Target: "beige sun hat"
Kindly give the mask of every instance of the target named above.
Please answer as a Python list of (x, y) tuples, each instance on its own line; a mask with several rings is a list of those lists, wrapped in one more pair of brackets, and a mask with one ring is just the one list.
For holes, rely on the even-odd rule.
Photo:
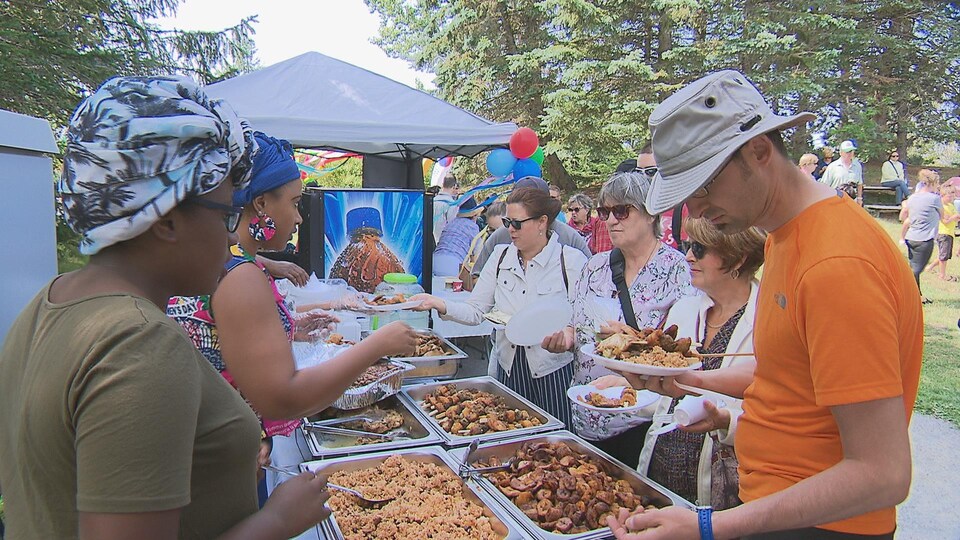
[(725, 70), (708, 75), (684, 87), (662, 102), (652, 113), (649, 121), (652, 137), (653, 153), (659, 168), (645, 202), (647, 213), (655, 215), (676, 206), (713, 178), (733, 154), (751, 138), (768, 132), (798, 125), (816, 119), (814, 114), (806, 112), (791, 116), (779, 116), (774, 113), (753, 83), (739, 71)]

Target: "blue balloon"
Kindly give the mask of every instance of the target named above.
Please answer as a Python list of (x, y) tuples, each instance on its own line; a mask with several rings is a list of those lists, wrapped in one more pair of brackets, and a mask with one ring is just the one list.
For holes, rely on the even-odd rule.
[(517, 160), (517, 161), (512, 170), (514, 179), (520, 179), (527, 176), (542, 177), (542, 168), (535, 160), (528, 158)]
[(507, 175), (512, 171), (517, 160), (508, 149), (499, 148), (491, 151), (486, 158), (486, 166), (491, 175), (497, 177), (501, 177)]

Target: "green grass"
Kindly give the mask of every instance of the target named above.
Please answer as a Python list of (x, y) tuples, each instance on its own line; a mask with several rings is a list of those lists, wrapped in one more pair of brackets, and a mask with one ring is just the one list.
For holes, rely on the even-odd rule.
[[(916, 411), (932, 415), (951, 422), (960, 428), (960, 329), (956, 326), (960, 315), (960, 283), (942, 281), (935, 274), (925, 273), (921, 276), (921, 288), (926, 297), (932, 299), (933, 303), (924, 306), (925, 328), (925, 348)], [(879, 222), (895, 242), (899, 242), (900, 223), (892, 219), (880, 219)], [(948, 264), (947, 272), (955, 275), (960, 273), (960, 260), (954, 259)], [(935, 248), (933, 259), (938, 255)], [(901, 246), (905, 258), (905, 247)]]

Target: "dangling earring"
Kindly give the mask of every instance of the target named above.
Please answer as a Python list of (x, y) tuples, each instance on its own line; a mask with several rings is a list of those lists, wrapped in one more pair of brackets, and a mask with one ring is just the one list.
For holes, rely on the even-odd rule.
[(252, 238), (259, 242), (264, 242), (272, 239), (276, 232), (275, 222), (272, 218), (261, 211), (258, 211), (258, 215), (251, 220), (248, 227), (248, 231)]

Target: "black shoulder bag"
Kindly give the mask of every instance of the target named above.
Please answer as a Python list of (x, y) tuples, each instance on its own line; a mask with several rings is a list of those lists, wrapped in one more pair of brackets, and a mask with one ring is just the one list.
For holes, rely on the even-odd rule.
[(610, 265), (612, 273), (612, 279), (617, 288), (622, 311), (625, 319), (626, 324), (639, 331), (639, 327), (632, 304), (624, 275), (625, 269), (625, 262), (624, 257), (620, 249), (615, 247), (610, 253)]

